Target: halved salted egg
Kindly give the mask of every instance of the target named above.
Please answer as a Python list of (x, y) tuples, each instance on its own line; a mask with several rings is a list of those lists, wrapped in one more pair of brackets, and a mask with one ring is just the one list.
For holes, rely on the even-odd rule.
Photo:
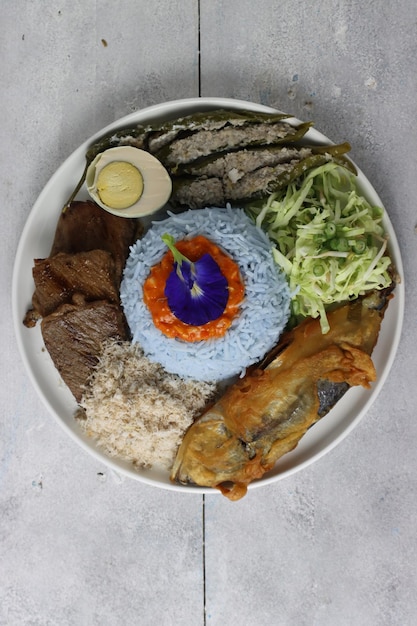
[(107, 150), (97, 155), (88, 168), (86, 176), (87, 191), (97, 204), (112, 214), (129, 218), (146, 216), (155, 212), (166, 204), (172, 192), (172, 182), (168, 173), (159, 160), (146, 151), (130, 146), (119, 146)]

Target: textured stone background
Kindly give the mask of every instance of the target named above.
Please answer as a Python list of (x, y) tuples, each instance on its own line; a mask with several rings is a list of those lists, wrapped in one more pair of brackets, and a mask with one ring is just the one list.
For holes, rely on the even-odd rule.
[[(133, 625), (298, 626), (411, 626), (417, 623), (416, 566), (417, 400), (415, 340), (417, 300), (417, 223), (416, 116), (417, 6), (414, 0), (318, 1), (247, 0), (71, 1), (3, 0), (0, 24), (1, 136), (0, 162), (2, 343), (0, 405), (0, 624), (95, 626)], [(356, 429), (336, 448), (314, 465), (273, 485), (254, 490), (240, 502), (230, 503), (221, 497), (175, 494), (122, 478), (78, 447), (49, 415), (31, 385), (16, 347), (12, 326), (10, 296), (13, 263), (19, 237), (35, 199), (58, 165), (84, 140), (110, 122), (134, 110), (163, 101), (200, 95), (233, 97), (264, 103), (315, 121), (316, 127), (336, 142), (350, 139), (353, 158), (373, 183), (390, 214), (403, 254), (407, 294), (403, 337), (391, 373), (377, 400)]]

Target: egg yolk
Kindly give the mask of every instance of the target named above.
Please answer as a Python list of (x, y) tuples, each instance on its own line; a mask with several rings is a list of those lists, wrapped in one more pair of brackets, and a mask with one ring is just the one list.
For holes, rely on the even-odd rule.
[(141, 196), (143, 191), (143, 178), (140, 172), (135, 166), (128, 162), (120, 161), (113, 161), (104, 167), (99, 173), (97, 177), (96, 186), (101, 202), (110, 208), (121, 209), (128, 208), (137, 202)]

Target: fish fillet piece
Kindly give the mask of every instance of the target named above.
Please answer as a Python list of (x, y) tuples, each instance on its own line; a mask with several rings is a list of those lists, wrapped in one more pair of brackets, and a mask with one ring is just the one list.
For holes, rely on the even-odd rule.
[(318, 388), (324, 382), (330, 386), (345, 383), (349, 386), (360, 385), (367, 389), (376, 378), (376, 371), (370, 356), (376, 343), (386, 305), (374, 309), (375, 302), (367, 298), (347, 304), (328, 314), (330, 332), (322, 334), (319, 320), (308, 319), (291, 331), (284, 334), (280, 343), (264, 362), (226, 390), (223, 396), (188, 429), (177, 454), (170, 478), (180, 483), (219, 488), (230, 500), (237, 500), (246, 494), (248, 484), (271, 470), (278, 459), (295, 448), (308, 429), (322, 416)]

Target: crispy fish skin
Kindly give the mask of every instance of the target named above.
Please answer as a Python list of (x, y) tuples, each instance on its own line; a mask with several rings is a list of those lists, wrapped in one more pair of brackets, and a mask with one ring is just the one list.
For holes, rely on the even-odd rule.
[(326, 335), (322, 335), (319, 320), (308, 319), (284, 335), (271, 360), (254, 369), (227, 390), (224, 395), (189, 428), (178, 451), (171, 474), (171, 480), (217, 488), (231, 500), (237, 500), (246, 494), (248, 484), (268, 472), (282, 455), (295, 448), (304, 434), (321, 417), (318, 387), (325, 381), (336, 384), (361, 385), (367, 389), (376, 378), (376, 372), (370, 356), (376, 343), (388, 299), (381, 308), (373, 308), (374, 302), (365, 298), (345, 305), (328, 314), (330, 330)]

